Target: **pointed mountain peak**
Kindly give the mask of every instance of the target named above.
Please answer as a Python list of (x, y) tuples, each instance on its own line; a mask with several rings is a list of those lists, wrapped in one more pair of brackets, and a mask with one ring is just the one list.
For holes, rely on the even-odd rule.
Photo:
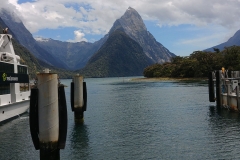
[(109, 35), (115, 31), (118, 30), (124, 31), (128, 36), (140, 44), (140, 45), (143, 49), (144, 53), (151, 59), (152, 59), (154, 63), (162, 63), (168, 61), (170, 61), (171, 57), (172, 57), (176, 56), (172, 53), (160, 43), (156, 41), (156, 40), (152, 34), (148, 31), (141, 17), (136, 10), (130, 7), (129, 7), (121, 18), (117, 19), (114, 23), (113, 26), (109, 32)]
[(110, 29), (109, 34), (110, 34), (116, 30), (119, 29), (124, 30), (129, 36), (132, 33), (136, 34), (138, 32), (147, 31), (147, 29), (141, 17), (136, 10), (130, 7), (125, 11), (125, 12), (123, 16), (115, 21), (113, 27)]
[(125, 11), (128, 12), (136, 12), (137, 14), (137, 11), (133, 8), (129, 6), (129, 8)]
[(121, 24), (124, 28), (130, 28), (134, 30), (140, 31), (145, 30), (147, 30), (145, 25), (141, 17), (136, 10), (130, 7), (129, 7), (124, 14), (119, 20)]

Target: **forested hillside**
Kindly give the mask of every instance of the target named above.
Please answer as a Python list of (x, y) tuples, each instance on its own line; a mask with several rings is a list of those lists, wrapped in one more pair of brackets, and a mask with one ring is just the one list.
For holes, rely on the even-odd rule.
[(111, 34), (105, 44), (100, 48), (98, 52), (93, 55), (86, 66), (86, 67), (81, 70), (81, 73), (88, 77), (115, 77), (120, 76), (118, 77), (127, 76), (135, 76), (142, 75), (142, 71), (145, 67), (150, 65), (152, 62), (144, 53), (142, 48), (137, 42), (132, 39), (124, 32), (120, 30), (117, 30), (112, 33)]
[(215, 52), (200, 51), (196, 51), (191, 54), (191, 55), (187, 57), (182, 57), (178, 56), (172, 58), (171, 62), (166, 63), (162, 64), (155, 64), (148, 67), (144, 69), (144, 76), (147, 77), (172, 77), (189, 78), (193, 77), (195, 78), (202, 77), (206, 77), (208, 76), (208, 72), (214, 70), (219, 70), (223, 67), (228, 70), (240, 70), (240, 46), (234, 46), (226, 48), (221, 52), (217, 49), (215, 49)]

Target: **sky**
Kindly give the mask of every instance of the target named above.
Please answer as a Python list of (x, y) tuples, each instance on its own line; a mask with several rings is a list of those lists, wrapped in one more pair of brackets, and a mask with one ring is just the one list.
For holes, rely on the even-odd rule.
[(178, 56), (187, 56), (196, 51), (203, 50), (227, 41), (236, 31), (240, 29), (240, 0), (130, 0), (57, 0), (1, 0), (0, 8), (6, 8), (17, 14), (27, 29), (31, 32), (34, 37), (51, 38), (56, 40), (72, 42), (79, 42), (81, 41), (94, 42), (98, 40), (108, 33), (115, 20), (121, 17), (129, 7), (134, 8), (141, 16), (148, 30), (155, 38), (159, 42), (163, 45), (170, 51)]

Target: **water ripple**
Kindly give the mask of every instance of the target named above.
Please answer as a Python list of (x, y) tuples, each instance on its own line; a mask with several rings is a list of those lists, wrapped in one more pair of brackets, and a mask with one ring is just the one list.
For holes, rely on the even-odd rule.
[[(61, 150), (61, 159), (70, 159), (74, 160), (79, 159), (91, 160), (102, 159), (137, 159), (141, 160), (152, 159), (182, 159), (186, 160), (219, 159), (240, 159), (240, 118), (239, 114), (226, 111), (220, 111), (212, 104), (208, 102), (208, 91), (206, 83), (202, 83), (192, 82), (192, 83), (172, 81), (160, 82), (138, 82), (130, 81), (129, 78), (100, 78), (98, 79), (86, 79), (88, 91), (88, 107), (85, 113), (85, 120), (84, 124), (75, 124), (73, 114), (70, 108), (69, 96), (70, 94), (69, 87), (65, 88), (68, 107), (68, 132), (65, 150)], [(39, 151), (35, 151), (31, 140), (28, 121), (28, 117), (12, 121), (0, 127), (0, 159), (39, 159)], [(69, 86), (71, 80), (61, 80), (61, 82)]]

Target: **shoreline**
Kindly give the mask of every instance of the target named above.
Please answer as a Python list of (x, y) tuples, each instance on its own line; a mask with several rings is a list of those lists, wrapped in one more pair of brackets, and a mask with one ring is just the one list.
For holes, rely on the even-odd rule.
[(147, 82), (151, 82), (166, 81), (206, 81), (209, 79), (205, 78), (173, 78), (167, 77), (149, 78), (143, 77), (145, 78), (132, 78), (131, 81)]

